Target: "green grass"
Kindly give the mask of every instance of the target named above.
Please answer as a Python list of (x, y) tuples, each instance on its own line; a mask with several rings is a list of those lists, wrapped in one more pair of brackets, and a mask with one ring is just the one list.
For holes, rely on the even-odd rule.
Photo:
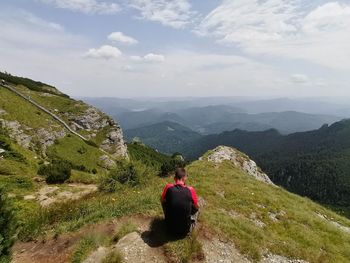
[(113, 250), (113, 251), (108, 254), (105, 259), (103, 259), (102, 263), (123, 263), (124, 261), (122, 256), (120, 252), (118, 251)]
[[(54, 113), (58, 114), (61, 112), (66, 113), (66, 112), (75, 114), (84, 112), (88, 107), (88, 105), (78, 101), (72, 99), (67, 97), (63, 97), (58, 95), (51, 94), (48, 96), (43, 95), (43, 93), (41, 92), (34, 91), (30, 90), (23, 86), (17, 86), (16, 89), (23, 94), (29, 96), (35, 101), (46, 108), (50, 110)], [(59, 112), (54, 112), (55, 109), (59, 110), (57, 111)]]
[[(195, 186), (197, 193), (205, 199), (207, 204), (201, 211), (200, 221), (203, 227), (233, 241), (235, 245), (242, 253), (255, 260), (259, 260), (266, 249), (273, 253), (293, 258), (306, 260), (311, 263), (342, 263), (350, 261), (350, 235), (342, 232), (315, 214), (320, 213), (345, 226), (350, 226), (350, 221), (309, 200), (290, 193), (280, 188), (270, 186), (252, 179), (229, 163), (224, 163), (219, 166), (203, 161), (198, 161), (188, 166), (189, 176), (189, 184)], [(134, 187), (123, 186), (115, 193), (111, 194), (95, 193), (81, 200), (66, 203), (56, 204), (47, 209), (39, 209), (38, 213), (30, 216), (25, 223), (25, 227), (20, 234), (21, 239), (30, 239), (45, 231), (49, 233), (61, 233), (69, 231), (75, 231), (85, 225), (99, 222), (106, 219), (143, 214), (154, 217), (161, 214), (159, 195), (166, 182), (172, 180), (159, 178), (155, 171), (146, 175), (140, 186)], [(183, 240), (174, 243), (170, 242), (167, 246), (168, 253), (174, 253), (173, 257), (180, 262), (186, 262), (193, 253), (188, 251), (197, 251), (197, 243), (192, 243), (188, 240)], [(255, 218), (265, 224), (264, 228), (259, 227), (252, 222), (250, 217), (255, 212)], [(279, 220), (275, 222), (270, 218), (269, 213), (275, 213)], [(230, 216), (231, 210), (242, 216), (236, 217)], [(179, 254), (188, 255), (182, 258), (174, 251), (185, 251)], [(219, 196), (220, 192), (224, 192), (224, 197)]]
[(73, 183), (92, 184), (96, 184), (98, 183), (100, 178), (100, 174), (95, 174), (83, 172), (82, 171), (72, 170), (71, 173), (71, 175), (67, 183)]
[(196, 233), (192, 233), (192, 234), (183, 239), (178, 240), (169, 242), (164, 245), (165, 254), (170, 263), (187, 263), (192, 261), (193, 260), (200, 260), (204, 259), (204, 255), (203, 251), (202, 246), (198, 240), (197, 238), (197, 234)]
[(15, 120), (22, 124), (32, 128), (37, 128), (48, 127), (56, 123), (52, 118), (52, 117), (38, 109), (38, 108), (26, 101), (22, 98), (14, 94), (8, 90), (0, 87), (0, 108), (4, 109), (8, 113), (0, 117), (8, 120)]
[(128, 151), (131, 159), (134, 160), (142, 162), (146, 165), (151, 166), (158, 170), (160, 170), (162, 164), (166, 163), (171, 161), (171, 157), (164, 154), (160, 153), (149, 147), (145, 145), (143, 145), (139, 143), (129, 143), (128, 146)]
[(133, 232), (137, 232), (138, 230), (138, 226), (131, 222), (126, 222), (128, 223), (125, 223), (118, 229), (116, 233), (113, 237), (113, 241), (116, 242), (117, 242), (122, 238), (128, 234)]
[(84, 261), (89, 255), (91, 253), (95, 250), (100, 246), (107, 244), (108, 244), (107, 239), (105, 236), (95, 235), (89, 235), (84, 237), (79, 241), (79, 242), (74, 251), (71, 262), (74, 263), (80, 263)]
[[(91, 146), (87, 144), (82, 140), (74, 136), (66, 136), (58, 141), (47, 149), (47, 153), (52, 159), (57, 157), (71, 162), (76, 165), (81, 165), (85, 166), (89, 170), (96, 169), (101, 170), (98, 165), (99, 157), (103, 155), (103, 154), (98, 148)], [(86, 151), (80, 151), (83, 147)]]
[(118, 192), (112, 194), (96, 193), (86, 196), (83, 200), (70, 201), (66, 203), (58, 203), (54, 204), (48, 208), (41, 208), (33, 214), (22, 217), (26, 220), (20, 232), (19, 237), (22, 240), (30, 240), (36, 237), (45, 231), (59, 234), (70, 231), (74, 231), (87, 224), (94, 223), (110, 218), (119, 218), (125, 216), (136, 214), (146, 214), (152, 216), (159, 215), (161, 211), (159, 205), (159, 194), (155, 191), (166, 182), (154, 175), (147, 174), (142, 180), (140, 185), (136, 187), (121, 186)]
[[(273, 253), (284, 255), (288, 257), (305, 259), (311, 262), (348, 262), (350, 258), (350, 235), (342, 232), (316, 215), (316, 213), (321, 213), (346, 226), (350, 226), (350, 221), (306, 199), (290, 193), (280, 188), (269, 186), (248, 177), (229, 163), (224, 163), (219, 168), (210, 162), (198, 161), (188, 167), (189, 172), (192, 177), (192, 181), (197, 190), (199, 195), (204, 197), (208, 204), (202, 211), (201, 218), (204, 224), (232, 240), (241, 252), (256, 260), (260, 259), (264, 250), (267, 249)], [(249, 219), (254, 212), (255, 217), (266, 225), (264, 228), (258, 227)], [(275, 222), (269, 217), (269, 213), (281, 213), (279, 220)], [(228, 213), (233, 210), (242, 216), (234, 218)], [(224, 191), (224, 199), (217, 194)]]

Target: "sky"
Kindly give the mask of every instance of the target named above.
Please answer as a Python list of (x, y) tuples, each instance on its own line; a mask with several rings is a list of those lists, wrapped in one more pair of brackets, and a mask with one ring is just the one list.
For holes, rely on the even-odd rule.
[(0, 70), (46, 82), (53, 85), (71, 96), (90, 97), (130, 97), (243, 96), (285, 97), (336, 96), (341, 97), (350, 96), (350, 0), (329, 1), (325, 0), (184, 0), (0, 0)]

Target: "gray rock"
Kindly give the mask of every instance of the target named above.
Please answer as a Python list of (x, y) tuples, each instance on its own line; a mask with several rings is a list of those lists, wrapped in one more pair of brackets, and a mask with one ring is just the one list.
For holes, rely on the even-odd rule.
[(269, 177), (263, 172), (261, 170), (253, 160), (252, 160), (246, 155), (233, 148), (225, 146), (219, 146), (211, 152), (207, 158), (209, 162), (220, 163), (224, 161), (228, 161), (232, 162), (235, 166), (239, 168), (245, 172), (249, 175), (260, 181), (264, 182), (268, 184), (273, 184)]
[(76, 129), (80, 129), (91, 130), (91, 129), (98, 130), (103, 128), (109, 125), (109, 118), (97, 109), (93, 107), (89, 107), (84, 113), (78, 116), (70, 116), (70, 119), (72, 123), (75, 127)]
[(128, 157), (126, 144), (125, 144), (122, 131), (120, 127), (118, 126), (113, 126), (110, 132), (106, 135), (106, 139), (103, 141), (100, 147), (104, 150), (112, 154), (113, 157), (124, 157), (124, 158)]
[(111, 153), (113, 157), (119, 157), (126, 158), (128, 157), (126, 145), (124, 141), (122, 130), (118, 124), (108, 116), (97, 109), (93, 107), (89, 107), (84, 113), (78, 116), (72, 115), (67, 116), (70, 121), (70, 127), (75, 131), (85, 129), (83, 130), (91, 131), (92, 133), (89, 138), (95, 137), (98, 132), (105, 127), (109, 127), (109, 131), (105, 138), (100, 146), (101, 148), (109, 153)]
[(125, 262), (152, 263), (165, 263), (167, 262), (163, 255), (157, 252), (156, 248), (153, 248), (146, 244), (139, 234), (135, 232), (132, 232), (121, 239), (113, 248), (122, 253)]
[(63, 138), (66, 134), (65, 130), (63, 129), (59, 131), (52, 131), (44, 128), (40, 128), (37, 132), (37, 137), (39, 140), (39, 141), (43, 147), (45, 149), (50, 146), (54, 144), (56, 139), (58, 139)]
[(103, 167), (101, 168), (109, 169), (109, 170), (114, 168), (116, 167), (116, 163), (107, 155), (102, 155), (104, 156), (99, 157), (99, 163), (98, 161), (99, 166)]
[(105, 247), (99, 247), (99, 248), (86, 258), (83, 262), (84, 263), (101, 263), (108, 254), (109, 253), (109, 249)]
[(24, 132), (24, 130), (28, 130), (28, 128), (23, 125), (22, 125), (17, 121), (9, 121), (2, 119), (0, 119), (0, 121), (1, 125), (5, 127), (9, 132), (9, 136), (14, 140), (20, 145), (25, 148), (29, 148), (32, 138), (32, 137)]
[(268, 254), (264, 256), (264, 258), (259, 262), (262, 263), (307, 263), (307, 261), (296, 259), (289, 259), (285, 257), (268, 253)]

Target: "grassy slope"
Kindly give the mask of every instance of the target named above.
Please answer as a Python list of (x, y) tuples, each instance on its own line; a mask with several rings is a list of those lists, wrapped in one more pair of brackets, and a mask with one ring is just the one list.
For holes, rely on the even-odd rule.
[[(35, 182), (33, 179), (37, 174), (39, 163), (43, 162), (42, 156), (33, 150), (26, 149), (20, 146), (8, 137), (8, 135), (2, 135), (5, 140), (11, 145), (11, 149), (25, 157), (25, 160), (17, 161), (10, 158), (0, 158), (0, 184), (5, 187), (10, 193), (15, 195), (14, 199), (15, 207), (20, 224), (26, 225), (28, 218), (39, 212), (39, 206), (34, 200), (23, 200), (23, 196), (34, 193), (43, 186), (42, 183)], [(48, 158), (55, 156), (62, 159), (68, 160), (77, 165), (83, 165), (89, 170), (96, 168), (98, 172), (96, 175), (73, 170), (71, 178), (69, 182), (96, 183), (100, 177), (107, 172), (98, 166), (98, 160), (100, 156), (105, 154), (95, 147), (88, 145), (76, 136), (70, 135), (64, 138), (59, 140), (47, 149)], [(0, 108), (5, 110), (6, 114), (1, 115), (0, 117), (9, 121), (17, 121), (30, 129), (24, 131), (30, 135), (35, 135), (37, 129), (44, 128), (50, 128), (54, 130), (61, 130), (63, 127), (50, 116), (36, 108), (36, 107), (4, 88), (0, 88)], [(84, 110), (89, 107), (66, 97), (53, 95), (49, 97), (42, 96), (42, 93), (26, 89), (24, 86), (19, 86), (18, 89), (52, 110), (56, 108), (63, 111), (67, 105), (67, 110), (76, 113)], [(77, 109), (73, 107), (78, 103), (80, 105)], [(30, 225), (25, 226), (29, 228), (36, 228)]]
[[(341, 217), (319, 205), (309, 200), (290, 193), (280, 188), (276, 188), (256, 181), (248, 177), (229, 163), (225, 163), (218, 167), (214, 164), (202, 161), (194, 162), (189, 168), (189, 172), (194, 176), (193, 184), (198, 190), (198, 194), (204, 197), (208, 204), (202, 212), (202, 218), (205, 224), (213, 228), (222, 235), (225, 235), (234, 241), (237, 247), (243, 252), (256, 259), (260, 257), (261, 253), (265, 248), (274, 253), (284, 255), (293, 258), (300, 258), (312, 262), (350, 262), (350, 234), (342, 232), (319, 217), (317, 213), (325, 215), (346, 226), (350, 227), (350, 221)], [(261, 228), (251, 223), (249, 219), (254, 212), (257, 219), (263, 222), (267, 227)], [(275, 222), (269, 217), (269, 213), (277, 214), (282, 211), (286, 213), (279, 216), (279, 221)], [(228, 212), (233, 210), (244, 217), (232, 218)], [(216, 194), (223, 191), (225, 192), (224, 198)]]
[[(260, 258), (263, 252), (267, 249), (274, 253), (294, 258), (304, 259), (310, 262), (350, 262), (350, 235), (342, 232), (331, 224), (319, 217), (316, 213), (320, 213), (345, 226), (350, 227), (350, 221), (309, 200), (290, 193), (280, 188), (270, 186), (252, 179), (229, 163), (224, 163), (220, 166), (204, 161), (196, 161), (188, 167), (191, 176), (188, 182), (196, 187), (198, 194), (206, 200), (207, 205), (202, 209), (200, 220), (207, 230), (234, 241), (238, 249), (243, 253), (256, 260)], [(140, 213), (152, 216), (160, 215), (159, 195), (166, 181), (171, 181), (171, 178), (165, 179), (158, 178), (152, 170), (146, 169), (143, 183), (135, 188), (126, 187), (114, 194), (96, 194), (83, 201), (79, 201), (55, 205), (50, 210), (43, 210), (35, 217), (30, 218), (28, 223), (31, 227), (22, 233), (23, 237), (29, 237), (45, 230), (49, 233), (60, 233), (68, 231), (74, 231), (86, 224), (94, 223), (105, 219), (132, 215)], [(249, 219), (253, 213), (267, 226), (261, 228), (252, 223)], [(269, 213), (280, 213), (279, 220), (275, 222), (269, 217)], [(242, 215), (234, 219), (228, 214), (233, 211)], [(224, 191), (224, 198), (217, 194)], [(281, 214), (282, 210), (286, 214)]]

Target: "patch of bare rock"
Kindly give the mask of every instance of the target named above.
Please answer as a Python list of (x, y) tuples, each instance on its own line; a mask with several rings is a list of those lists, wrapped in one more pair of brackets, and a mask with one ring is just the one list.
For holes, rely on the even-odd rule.
[(81, 198), (89, 194), (97, 191), (97, 185), (73, 184), (69, 184), (64, 190), (57, 186), (45, 186), (40, 189), (37, 193), (30, 195), (24, 196), (24, 200), (37, 200), (42, 207), (46, 207), (54, 203), (59, 202), (70, 200), (76, 200)]
[(272, 254), (268, 253), (270, 254), (265, 255), (263, 259), (259, 262), (262, 263), (307, 263), (307, 261), (296, 259), (289, 259), (285, 257), (277, 255)]
[(106, 258), (108, 254), (114, 251), (121, 253), (124, 260), (124, 262), (151, 263), (165, 263), (167, 262), (163, 254), (159, 249), (151, 247), (144, 242), (139, 233), (133, 232), (128, 234), (119, 240), (118, 243), (113, 246), (108, 248), (104, 247), (100, 247), (89, 256), (83, 263), (101, 263)]
[(237, 167), (241, 169), (251, 176), (258, 180), (268, 184), (273, 184), (269, 177), (263, 172), (261, 170), (254, 161), (249, 158), (248, 156), (233, 148), (225, 146), (219, 146), (212, 151), (207, 158), (208, 161), (216, 163), (221, 163), (224, 161), (229, 161), (233, 163)]
[(348, 227), (344, 226), (337, 222), (331, 219), (330, 219), (325, 215), (318, 213), (317, 214), (318, 216), (329, 223), (337, 228), (342, 231), (350, 234), (350, 227)]
[(251, 261), (246, 258), (242, 255), (241, 255), (232, 242), (228, 242), (222, 241), (221, 240), (217, 238), (212, 238), (214, 239), (210, 240), (205, 239), (201, 241), (205, 257), (204, 263), (232, 263), (234, 262), (237, 263), (250, 263)]

